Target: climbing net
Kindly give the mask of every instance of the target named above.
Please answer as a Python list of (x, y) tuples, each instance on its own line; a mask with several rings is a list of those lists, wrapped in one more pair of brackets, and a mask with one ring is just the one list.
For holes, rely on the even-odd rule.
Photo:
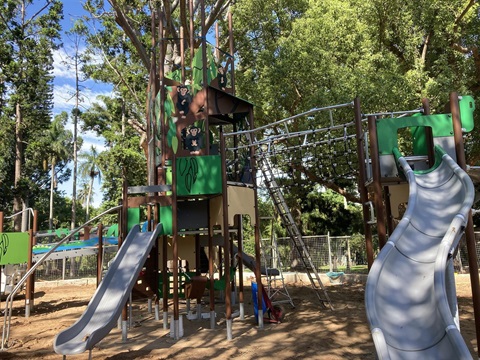
[[(253, 145), (253, 154), (258, 160), (261, 156), (269, 158), (276, 179), (285, 190), (291, 187), (313, 185), (322, 182), (335, 182), (345, 185), (356, 180), (359, 167), (356, 146), (356, 131), (354, 119), (353, 103), (350, 103), (315, 109), (250, 130), (242, 129), (234, 133), (227, 134), (229, 139), (227, 146), (227, 158), (231, 159), (229, 165), (229, 178), (239, 181), (245, 180), (251, 174), (250, 169), (246, 167), (252, 154), (250, 150)], [(233, 135), (236, 135), (236, 142), (233, 141)], [(260, 170), (256, 176), (262, 176)]]

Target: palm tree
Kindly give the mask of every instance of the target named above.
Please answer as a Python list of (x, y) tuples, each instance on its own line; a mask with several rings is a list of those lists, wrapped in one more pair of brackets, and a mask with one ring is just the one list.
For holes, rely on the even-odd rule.
[(79, 166), (79, 172), (81, 177), (86, 178), (90, 178), (90, 184), (89, 182), (88, 192), (86, 200), (86, 221), (90, 220), (89, 219), (89, 214), (91, 199), (92, 198), (93, 184), (95, 178), (98, 177), (100, 183), (101, 179), (101, 165), (99, 160), (99, 154), (94, 146), (92, 144), (90, 152), (83, 152), (79, 154), (79, 158), (83, 160)]
[[(89, 195), (90, 189), (89, 182), (90, 184), (90, 179), (88, 179), (88, 181), (84, 179), (82, 179), (80, 183), (78, 192), (77, 193), (77, 200), (82, 203), (86, 209), (88, 197)], [(92, 189), (92, 196), (94, 195), (94, 191)]]
[(72, 149), (71, 146), (72, 136), (71, 132), (65, 130), (64, 126), (67, 119), (65, 114), (63, 113), (56, 116), (50, 126), (47, 132), (48, 151), (47, 152), (48, 162), (50, 166), (51, 177), (50, 182), (50, 194), (49, 229), (53, 229), (53, 206), (54, 192), (57, 186), (56, 168), (58, 161), (68, 160), (71, 156)]

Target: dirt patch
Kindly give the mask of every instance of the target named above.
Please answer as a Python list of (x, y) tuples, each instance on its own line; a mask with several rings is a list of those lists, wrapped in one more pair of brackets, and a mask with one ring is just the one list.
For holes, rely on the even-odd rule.
[[(335, 309), (323, 309), (313, 289), (305, 285), (288, 284), (288, 290), (294, 301), (295, 309), (284, 303), (285, 319), (281, 324), (265, 324), (264, 330), (256, 327), (250, 288), (246, 288), (245, 299), (245, 320), (233, 319), (233, 339), (228, 342), (223, 308), (220, 303), (216, 304), (216, 329), (210, 329), (210, 319), (188, 320), (183, 318), (184, 336), (176, 341), (170, 337), (170, 329), (163, 329), (163, 320), (155, 321), (154, 315), (148, 312), (147, 301), (135, 301), (133, 308), (133, 325), (129, 330), (127, 343), (122, 342), (121, 330), (115, 328), (93, 351), (93, 358), (100, 360), (145, 359), (213, 359), (293, 359), (375, 359), (375, 351), (366, 318), (364, 302), (364, 284), (353, 283), (326, 287)], [(58, 359), (62, 357), (53, 351), (53, 339), (58, 332), (74, 323), (85, 309), (95, 289), (95, 285), (65, 285), (56, 287), (37, 288), (34, 309), (29, 319), (24, 317), (24, 297), (20, 296), (15, 300), (8, 351), (0, 353), (0, 359)], [(457, 289), (461, 320), (462, 334), (475, 359), (476, 339), (469, 275), (458, 275), (457, 280)], [(69, 360), (88, 358), (88, 353), (68, 357)], [(202, 311), (209, 313), (209, 305), (204, 303)], [(186, 310), (184, 303), (180, 305), (181, 312)], [(6, 304), (2, 301), (2, 310)]]

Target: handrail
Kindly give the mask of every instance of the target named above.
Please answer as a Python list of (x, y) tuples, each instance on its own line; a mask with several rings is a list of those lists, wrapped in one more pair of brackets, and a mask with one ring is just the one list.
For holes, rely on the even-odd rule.
[[(34, 216), (34, 210), (30, 207), (22, 210), (9, 216), (5, 217), (5, 219), (10, 219), (22, 214), (25, 212), (31, 212), (31, 216), (35, 217)], [(28, 224), (30, 227), (31, 220), (30, 216), (28, 219), (29, 224)]]
[[(79, 227), (75, 229), (68, 235), (59, 242), (40, 258), (26, 273), (20, 280), (11, 292), (6, 299), (3, 330), (2, 333), (2, 340), (1, 347), (0, 351), (5, 351), (5, 346), (7, 343), (9, 338), (11, 318), (13, 305), (13, 298), (19, 290), (30, 276), (42, 262), (48, 258), (57, 248), (69, 239), (83, 228), (99, 218), (106, 214), (114, 211), (120, 209), (123, 205), (118, 205), (105, 211), (93, 218), (88, 221)], [(8, 317), (8, 323), (6, 322)]]
[(348, 103), (328, 106), (321, 108), (314, 108), (302, 113), (291, 116), (274, 122), (269, 124), (258, 127), (254, 129), (238, 131), (229, 133), (224, 133), (224, 137), (244, 134), (255, 133), (262, 130), (275, 126), (277, 126), (286, 122), (296, 119), (296, 118), (310, 115), (314, 113), (326, 110), (330, 110), (344, 107), (353, 106), (353, 101)]
[(21, 214), (30, 210), (32, 213), (32, 215), (34, 215), (33, 213), (33, 209), (31, 208), (27, 208), (25, 209), (20, 211), (14, 214), (7, 217), (5, 217), (5, 219), (9, 219)]

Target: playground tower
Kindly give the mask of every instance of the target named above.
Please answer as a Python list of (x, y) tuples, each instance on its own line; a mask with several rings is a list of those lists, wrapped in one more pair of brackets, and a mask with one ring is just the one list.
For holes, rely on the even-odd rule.
[[(179, 310), (179, 299), (190, 295), (185, 292), (184, 281), (207, 273), (208, 281), (200, 281), (209, 289), (220, 289), (224, 291), (227, 323), (227, 338), (231, 340), (233, 275), (238, 260), (241, 275), (241, 256), (236, 257), (232, 250), (233, 235), (238, 241), (238, 253), (242, 252), (240, 215), (248, 215), (255, 230), (256, 254), (256, 268), (260, 269), (260, 240), (258, 222), (254, 156), (251, 149), (228, 151), (239, 143), (236, 135), (225, 138), (224, 133), (227, 128), (232, 133), (253, 127), (253, 104), (235, 96), (235, 60), (232, 33), (232, 16), (228, 15), (228, 49), (220, 49), (219, 26), (216, 27), (216, 45), (207, 41), (204, 5), (202, 1), (200, 37), (184, 38), (184, 29), (180, 28), (181, 60), (180, 66), (172, 72), (166, 74), (164, 65), (166, 41), (161, 21), (157, 30), (152, 18), (152, 29), (154, 49), (148, 87), (147, 122), (148, 158), (148, 186), (124, 187), (124, 207), (121, 233), (126, 234), (128, 230), (127, 224), (139, 220), (141, 207), (147, 207), (149, 228), (162, 223), (163, 231), (149, 257), (141, 286), (148, 295), (162, 300), (164, 328), (168, 323), (167, 315), (169, 298), (173, 298), (172, 336), (177, 339), (182, 333)], [(215, 327), (215, 299), (213, 290), (210, 293), (210, 326)], [(193, 6), (190, 0), (190, 34), (200, 33), (193, 26)], [(239, 283), (240, 315), (243, 316), (243, 284)], [(185, 44), (189, 44), (190, 52), (184, 52)], [(256, 278), (260, 284), (260, 272)], [(260, 310), (259, 319), (264, 319)]]

